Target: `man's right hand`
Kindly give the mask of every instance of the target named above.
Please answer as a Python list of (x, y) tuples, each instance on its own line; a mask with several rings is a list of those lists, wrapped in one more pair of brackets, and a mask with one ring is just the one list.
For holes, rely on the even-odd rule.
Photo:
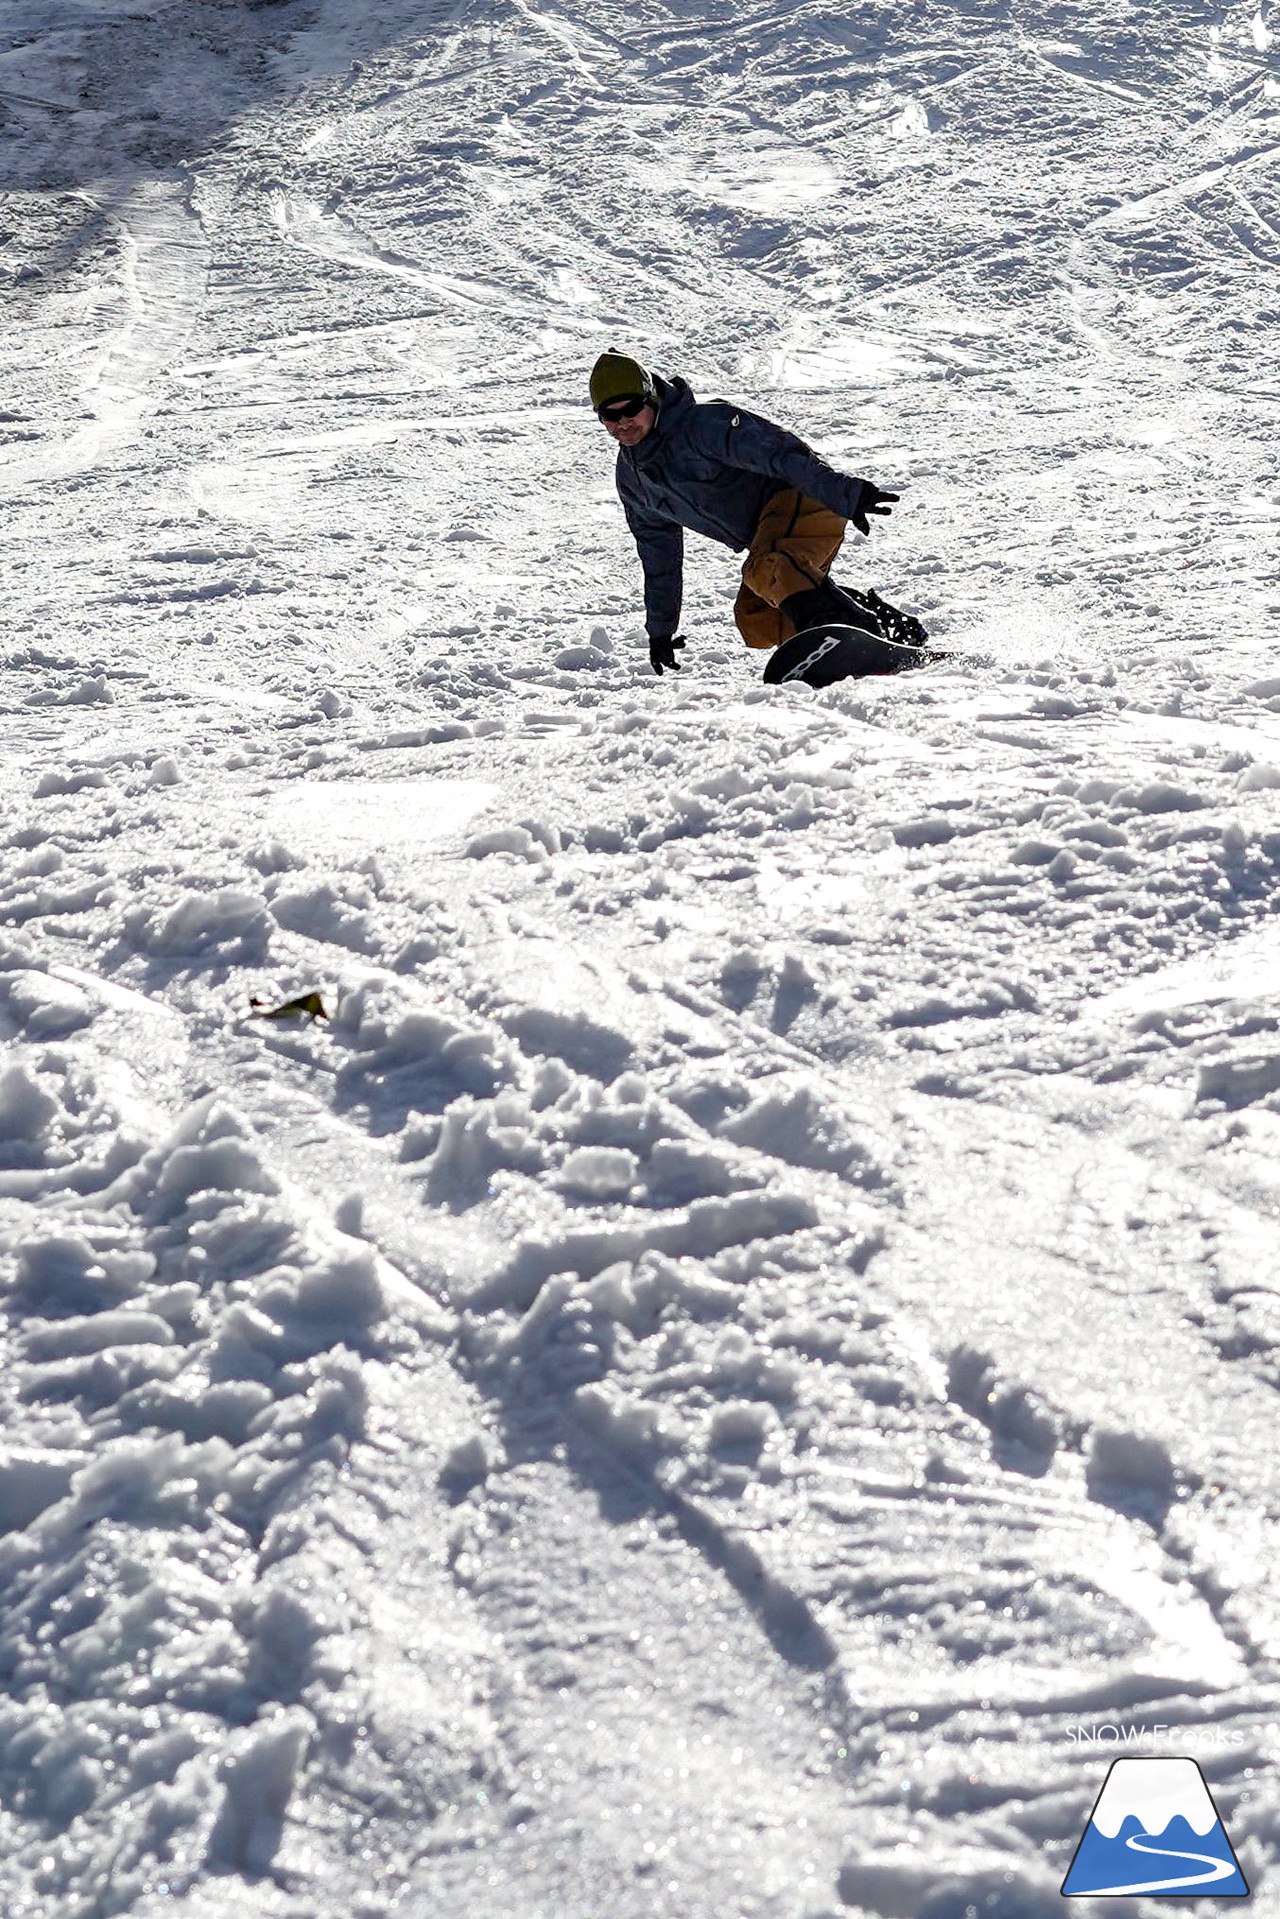
[(664, 669), (679, 670), (680, 663), (675, 656), (675, 649), (685, 647), (685, 641), (679, 636), (651, 636), (649, 640), (649, 657), (652, 670), (661, 677)]

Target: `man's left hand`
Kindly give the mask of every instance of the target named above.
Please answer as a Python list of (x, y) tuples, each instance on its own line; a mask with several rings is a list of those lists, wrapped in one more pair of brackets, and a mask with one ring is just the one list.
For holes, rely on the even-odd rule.
[(868, 515), (887, 516), (891, 513), (893, 504), (897, 503), (900, 497), (897, 493), (881, 490), (872, 483), (864, 481), (862, 494), (857, 509), (852, 516), (852, 522), (859, 532), (869, 536), (870, 530)]

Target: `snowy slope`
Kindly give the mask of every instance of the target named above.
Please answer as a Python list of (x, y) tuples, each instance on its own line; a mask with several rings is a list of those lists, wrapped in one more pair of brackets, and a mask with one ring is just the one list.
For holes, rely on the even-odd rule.
[[(1042, 1919), (1117, 1750), (1182, 1753), (1203, 1765), (1261, 1915), (1280, 1915), (1280, 1460), (1275, 1441), (1280, 1365), (1280, 666), (1276, 662), (1280, 61), (1272, 12), (1189, 0), (639, 5), (0, 1), (0, 499), (5, 513), (0, 938), (0, 1897), (20, 1919), (380, 1919), (392, 1913), (611, 1919)], [(765, 411), (904, 498), (842, 572), (919, 610), (956, 657), (911, 680), (765, 693), (732, 628), (733, 557), (690, 541), (683, 674), (653, 679), (606, 440), (586, 407), (586, 369), (611, 344)], [(252, 1011), (313, 990), (330, 1017), (270, 1022)]]

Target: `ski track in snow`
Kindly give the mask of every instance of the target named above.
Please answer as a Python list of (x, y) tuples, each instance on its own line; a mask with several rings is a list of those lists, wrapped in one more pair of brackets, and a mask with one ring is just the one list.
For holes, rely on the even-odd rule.
[[(1280, 1118), (1280, 730), (1274, 360), (1280, 77), (1263, 11), (1085, 5), (696, 11), (315, 1), (252, 9), (0, 4), (0, 279), (7, 303), (0, 459), (7, 523), (0, 927), (0, 1896), (20, 1919), (319, 1919), (436, 1913), (630, 1919), (1044, 1919), (1115, 1752), (1181, 1750), (1202, 1760), (1262, 1915), (1280, 1915), (1276, 1845)], [(648, 675), (634, 566), (584, 389), (590, 359), (614, 344), (785, 421), (904, 501), (841, 570), (919, 609), (956, 657), (929, 676), (766, 695), (731, 631), (732, 558), (689, 541), (682, 676)], [(257, 1016), (318, 990), (326, 1020)]]
[(205, 255), (198, 223), (191, 217), (178, 182), (141, 181), (120, 197), (85, 195), (88, 205), (106, 216), (117, 244), (119, 301), (125, 318), (92, 353), (78, 381), (78, 408), (90, 421), (57, 444), (32, 451), (0, 450), (0, 485), (9, 499), (21, 489), (43, 482), (65, 480), (92, 470), (106, 454), (135, 440), (156, 400), (154, 383), (180, 352), (195, 323), (204, 295)]

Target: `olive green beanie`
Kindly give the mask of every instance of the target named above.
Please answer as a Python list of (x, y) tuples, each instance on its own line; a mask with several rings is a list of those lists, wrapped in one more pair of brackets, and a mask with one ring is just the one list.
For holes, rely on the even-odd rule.
[(602, 406), (623, 398), (642, 397), (651, 405), (657, 405), (657, 389), (652, 374), (633, 358), (610, 350), (597, 359), (590, 376), (590, 395), (592, 404), (597, 410)]

